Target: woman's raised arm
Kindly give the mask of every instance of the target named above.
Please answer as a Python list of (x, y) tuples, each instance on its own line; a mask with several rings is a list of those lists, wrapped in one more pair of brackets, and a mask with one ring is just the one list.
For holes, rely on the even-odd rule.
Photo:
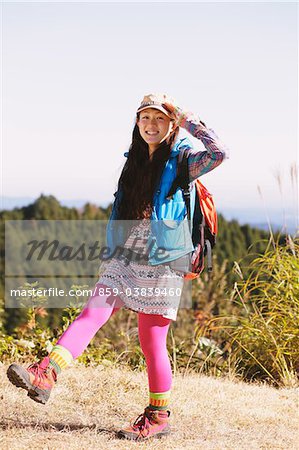
[(188, 157), (188, 161), (190, 182), (214, 169), (222, 163), (225, 159), (229, 159), (229, 150), (219, 138), (213, 129), (207, 127), (205, 123), (197, 116), (191, 112), (187, 112), (176, 106), (167, 103), (166, 106), (174, 115), (176, 119), (176, 123), (181, 127), (187, 130), (194, 137), (201, 140), (206, 150), (204, 151), (192, 151)]

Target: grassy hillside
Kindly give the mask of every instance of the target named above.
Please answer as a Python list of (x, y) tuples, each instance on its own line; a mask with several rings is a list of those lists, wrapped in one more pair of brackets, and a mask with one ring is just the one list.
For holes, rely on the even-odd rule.
[(33, 449), (64, 449), (68, 448), (76, 450), (108, 449), (133, 449), (137, 448), (156, 449), (222, 449), (282, 449), (298, 449), (298, 389), (275, 389), (265, 385), (251, 384), (227, 378), (220, 379), (192, 374), (185, 377), (181, 374), (175, 375), (172, 392), (171, 417), (172, 435), (143, 443), (136, 443), (117, 439), (116, 431), (142, 412), (147, 402), (147, 377), (145, 371), (137, 372), (122, 368), (108, 368), (101, 365), (94, 368), (81, 366), (77, 364), (62, 372), (48, 403), (44, 406), (34, 402), (26, 396), (26, 392), (11, 385), (6, 377), (7, 365), (1, 365), (1, 411), (0, 446), (2, 450)]

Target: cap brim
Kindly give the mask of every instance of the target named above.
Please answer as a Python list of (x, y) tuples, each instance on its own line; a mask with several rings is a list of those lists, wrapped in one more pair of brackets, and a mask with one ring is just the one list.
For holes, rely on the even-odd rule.
[(137, 113), (138, 113), (146, 109), (156, 109), (162, 112), (170, 118), (173, 118), (172, 114), (161, 105), (156, 105), (152, 104), (154, 105), (149, 105), (138, 108)]

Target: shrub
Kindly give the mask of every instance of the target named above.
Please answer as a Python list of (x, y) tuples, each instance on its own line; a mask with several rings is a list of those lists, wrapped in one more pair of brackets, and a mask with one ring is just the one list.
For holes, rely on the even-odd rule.
[(231, 340), (239, 366), (243, 371), (245, 378), (265, 378), (277, 385), (292, 386), (298, 384), (299, 361), (299, 329), (298, 325), (299, 311), (299, 239), (288, 236), (284, 245), (279, 245), (273, 241), (273, 248), (268, 248), (266, 252), (253, 260), (250, 265), (251, 271), (250, 276), (235, 285), (235, 291), (234, 300), (239, 304), (240, 314), (232, 319), (237, 324), (232, 328)]

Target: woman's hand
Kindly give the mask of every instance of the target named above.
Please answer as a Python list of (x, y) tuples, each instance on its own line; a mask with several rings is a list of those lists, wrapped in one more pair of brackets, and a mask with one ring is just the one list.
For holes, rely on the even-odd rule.
[(190, 132), (187, 121), (188, 122), (192, 122), (197, 124), (201, 124), (202, 126), (206, 127), (205, 123), (204, 122), (200, 120), (199, 116), (198, 116), (182, 107), (179, 107), (176, 102), (176, 101), (171, 98), (172, 99), (168, 98), (167, 99), (163, 105), (172, 114), (175, 121), (176, 125), (182, 127), (186, 129)]
[(164, 107), (172, 114), (173, 118), (174, 119), (177, 126), (184, 126), (185, 116), (184, 109), (178, 106), (175, 100), (169, 98), (162, 106)]

